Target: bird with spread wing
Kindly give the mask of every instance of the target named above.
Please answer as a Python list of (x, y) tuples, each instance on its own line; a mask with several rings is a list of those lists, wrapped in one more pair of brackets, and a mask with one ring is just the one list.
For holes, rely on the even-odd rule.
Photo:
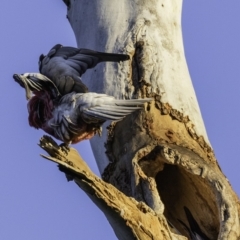
[(101, 132), (101, 125), (108, 120), (118, 121), (135, 111), (142, 108), (143, 104), (152, 100), (151, 98), (141, 99), (119, 100), (105, 94), (100, 94), (91, 92), (85, 93), (77, 93), (73, 91), (67, 94), (62, 95), (55, 83), (47, 77), (39, 73), (27, 73), (25, 74), (14, 74), (13, 77), (26, 91), (26, 95), (28, 100), (29, 125), (37, 129), (42, 129), (42, 130), (67, 144), (79, 142), (83, 140), (92, 138), (95, 134)]

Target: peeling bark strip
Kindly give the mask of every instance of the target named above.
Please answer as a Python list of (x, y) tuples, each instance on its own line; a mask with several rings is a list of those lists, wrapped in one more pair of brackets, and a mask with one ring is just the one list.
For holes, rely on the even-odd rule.
[[(64, 1), (68, 7), (67, 16), (74, 32), (79, 47), (109, 52), (127, 53), (131, 56), (131, 61), (118, 64), (106, 64), (98, 65), (95, 70), (85, 74), (83, 81), (91, 91), (105, 93), (120, 98), (139, 98), (147, 96), (154, 97), (155, 101), (150, 104), (146, 104), (144, 111), (136, 112), (119, 123), (106, 123), (101, 138), (95, 137), (91, 143), (98, 166), (104, 180), (112, 185), (96, 179), (89, 180), (89, 170), (81, 176), (70, 168), (70, 173), (77, 183), (104, 212), (119, 239), (155, 239), (181, 239), (180, 235), (173, 235), (172, 231), (190, 237), (189, 233), (180, 222), (189, 225), (184, 209), (189, 209), (196, 220), (202, 232), (210, 239), (238, 239), (240, 235), (240, 226), (239, 222), (240, 210), (239, 200), (219, 167), (207, 136), (195, 94), (188, 71), (183, 48), (181, 26), (181, 0), (152, 0), (148, 1), (140, 0), (105, 0), (91, 1), (87, 0), (69, 1)], [(134, 207), (128, 208), (133, 203), (146, 207), (145, 213), (153, 214), (159, 221), (152, 218), (151, 229), (148, 222), (143, 222), (141, 213)], [(110, 191), (100, 192), (104, 185)], [(166, 219), (172, 228), (167, 226)], [(131, 204), (125, 199), (130, 199)], [(119, 202), (119, 198), (124, 200)]]
[[(216, 162), (215, 156), (213, 151), (212, 149), (205, 140), (203, 136), (198, 136), (194, 128), (194, 124), (190, 121), (189, 116), (184, 116), (181, 112), (177, 110), (172, 108), (168, 103), (163, 103), (159, 100), (161, 100), (160, 96), (156, 96), (155, 99), (156, 99), (155, 104), (156, 108), (158, 108), (161, 112), (162, 115), (170, 115), (173, 120), (177, 120), (180, 122), (184, 123), (185, 127), (192, 138), (194, 140), (197, 142), (206, 154), (208, 158), (209, 162), (210, 161)], [(166, 134), (167, 137), (169, 137), (169, 139), (174, 138), (174, 132), (168, 131)]]

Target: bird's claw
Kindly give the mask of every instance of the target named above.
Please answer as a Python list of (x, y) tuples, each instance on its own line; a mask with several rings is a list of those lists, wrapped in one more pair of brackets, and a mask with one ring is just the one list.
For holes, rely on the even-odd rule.
[(70, 143), (61, 143), (59, 146), (62, 152), (64, 152), (67, 156), (70, 150)]

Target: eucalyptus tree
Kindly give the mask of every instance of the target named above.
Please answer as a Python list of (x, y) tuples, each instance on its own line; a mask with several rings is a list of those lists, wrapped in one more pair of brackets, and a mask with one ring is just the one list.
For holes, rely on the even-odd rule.
[(110, 0), (100, 0), (96, 1), (82, 0), (64, 0), (67, 7), (67, 17), (75, 35), (78, 47), (107, 52), (124, 53), (130, 55), (130, 60), (125, 62), (98, 65), (95, 70), (85, 74), (83, 81), (91, 91), (108, 94), (121, 99), (128, 99), (152, 97), (153, 101), (145, 105), (144, 110), (136, 112), (119, 122), (108, 122), (104, 124), (102, 136), (93, 138), (91, 144), (102, 178), (100, 179), (94, 175), (74, 149), (66, 154), (48, 138), (43, 138), (40, 145), (51, 154), (50, 159), (59, 163), (61, 170), (70, 175), (104, 213), (119, 239), (185, 239), (191, 235), (188, 230), (189, 225), (185, 210), (189, 209), (205, 237), (211, 239), (236, 239), (240, 236), (239, 217), (240, 211), (239, 200), (219, 166), (208, 138), (191, 80), (185, 58), (182, 38), (181, 21), (182, 1), (168, 0)]

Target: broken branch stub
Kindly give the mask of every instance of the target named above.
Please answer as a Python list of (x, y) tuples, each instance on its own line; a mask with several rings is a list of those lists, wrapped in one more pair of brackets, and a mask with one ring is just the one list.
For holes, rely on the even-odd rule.
[(185, 237), (171, 233), (164, 217), (159, 215), (143, 202), (139, 202), (132, 198), (128, 197), (110, 184), (105, 182), (98, 177), (90, 170), (85, 162), (74, 148), (67, 148), (57, 145), (53, 140), (53, 139), (47, 136), (43, 136), (40, 141), (40, 147), (46, 151), (51, 156), (40, 155), (43, 157), (60, 165), (60, 170), (71, 176), (72, 178), (81, 189), (86, 192), (91, 199), (104, 213), (115, 231), (116, 235), (119, 239), (147, 239), (151, 240), (177, 239), (182, 240), (186, 239)]

